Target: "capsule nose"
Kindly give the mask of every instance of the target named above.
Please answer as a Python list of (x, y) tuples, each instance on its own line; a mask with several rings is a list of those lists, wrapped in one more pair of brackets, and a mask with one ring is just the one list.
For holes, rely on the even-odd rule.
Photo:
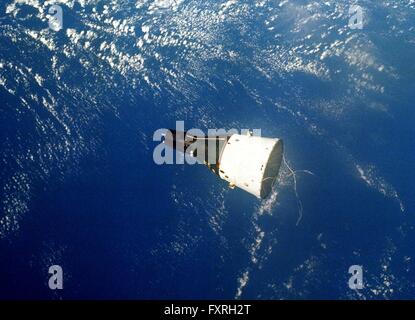
[(174, 137), (172, 133), (172, 130), (168, 130), (168, 128), (162, 135), (162, 142), (172, 148), (174, 148)]
[(183, 153), (185, 153), (187, 149), (196, 139), (195, 137), (189, 135), (188, 136), (186, 132), (173, 130), (174, 129), (170, 129), (165, 132), (164, 137), (163, 143), (164, 143), (170, 147)]

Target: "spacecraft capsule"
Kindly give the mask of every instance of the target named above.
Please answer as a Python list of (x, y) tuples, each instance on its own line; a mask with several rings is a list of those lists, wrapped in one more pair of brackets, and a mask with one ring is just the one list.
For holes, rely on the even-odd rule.
[(264, 199), (271, 193), (272, 187), (278, 176), (283, 156), (283, 143), (281, 139), (266, 138), (257, 136), (250, 134), (245, 135), (235, 134), (211, 136), (195, 136), (185, 132), (181, 132), (174, 130), (170, 130), (170, 134), (166, 135), (164, 142), (171, 147), (198, 159), (198, 162), (205, 164), (208, 168), (222, 179), (228, 182), (231, 188), (237, 187), (244, 190), (258, 198)]

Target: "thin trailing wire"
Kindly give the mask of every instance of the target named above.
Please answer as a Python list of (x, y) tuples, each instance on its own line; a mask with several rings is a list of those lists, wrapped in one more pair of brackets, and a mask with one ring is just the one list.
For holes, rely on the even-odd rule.
[[(290, 172), (289, 178), (291, 176), (293, 176), (293, 180), (294, 184), (293, 188), (296, 196), (299, 212), (299, 215), (296, 224), (297, 227), (301, 221), (303, 217), (303, 206), (297, 190), (297, 186), (296, 171), (293, 170), (288, 164), (286, 160), (284, 154), (283, 156), (283, 162)], [(310, 172), (310, 173), (314, 175), (314, 174)]]
[[(308, 170), (296, 170), (293, 172), (298, 173), (306, 173), (314, 176), (316, 175), (312, 172)], [(287, 176), (290, 177), (292, 174), (291, 173)]]
[(275, 181), (276, 179), (276, 177), (267, 177), (263, 179), (262, 182), (267, 181), (267, 180), (271, 179)]
[[(289, 177), (293, 176), (293, 180), (294, 184), (293, 187), (296, 198), (299, 211), (299, 215), (296, 224), (297, 227), (301, 221), (303, 217), (303, 207), (302, 202), (299, 196), (297, 188), (297, 179), (296, 174), (300, 173), (304, 173), (309, 174), (313, 176), (315, 176), (316, 175), (312, 172), (308, 170), (293, 170), (288, 164), (286, 160), (284, 154), (283, 157), (283, 162), (289, 171), (290, 173), (286, 176)], [(274, 188), (277, 182), (277, 177), (266, 177), (261, 181), (265, 181), (271, 179), (273, 180), (272, 184), (272, 188)]]

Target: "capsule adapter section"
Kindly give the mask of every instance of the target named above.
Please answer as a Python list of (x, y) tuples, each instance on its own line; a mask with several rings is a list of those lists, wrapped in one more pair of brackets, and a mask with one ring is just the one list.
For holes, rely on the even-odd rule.
[(262, 199), (266, 198), (270, 194), (273, 185), (278, 176), (281, 165), (283, 154), (283, 142), (279, 139), (274, 139), (248, 135), (242, 135), (234, 134), (228, 140), (220, 157), (219, 164), (219, 176), (223, 179), (229, 182), (232, 187), (236, 186)]

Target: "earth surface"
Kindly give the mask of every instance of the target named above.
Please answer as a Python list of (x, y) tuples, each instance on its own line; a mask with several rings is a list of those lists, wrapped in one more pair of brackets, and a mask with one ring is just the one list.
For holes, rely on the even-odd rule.
[[(71, 1), (13, 0), (0, 3), (0, 298), (75, 299), (213, 299), (410, 299), (415, 297), (415, 200), (415, 109), (415, 0), (346, 1), (206, 0)], [(153, 133), (159, 128), (174, 128), (177, 121), (184, 121), (187, 128), (261, 129), (262, 136), (283, 138), (285, 147), (285, 162), (270, 198), (261, 201), (241, 190), (233, 190), (202, 166), (176, 165), (155, 165)], [(63, 290), (50, 290), (48, 269), (54, 264), (63, 268)], [(349, 289), (349, 266), (362, 265), (364, 289)], [(49, 28), (49, 8), (55, 3), (62, 9), (63, 25), (59, 31)], [(362, 7), (362, 29), (352, 25), (354, 4)]]

